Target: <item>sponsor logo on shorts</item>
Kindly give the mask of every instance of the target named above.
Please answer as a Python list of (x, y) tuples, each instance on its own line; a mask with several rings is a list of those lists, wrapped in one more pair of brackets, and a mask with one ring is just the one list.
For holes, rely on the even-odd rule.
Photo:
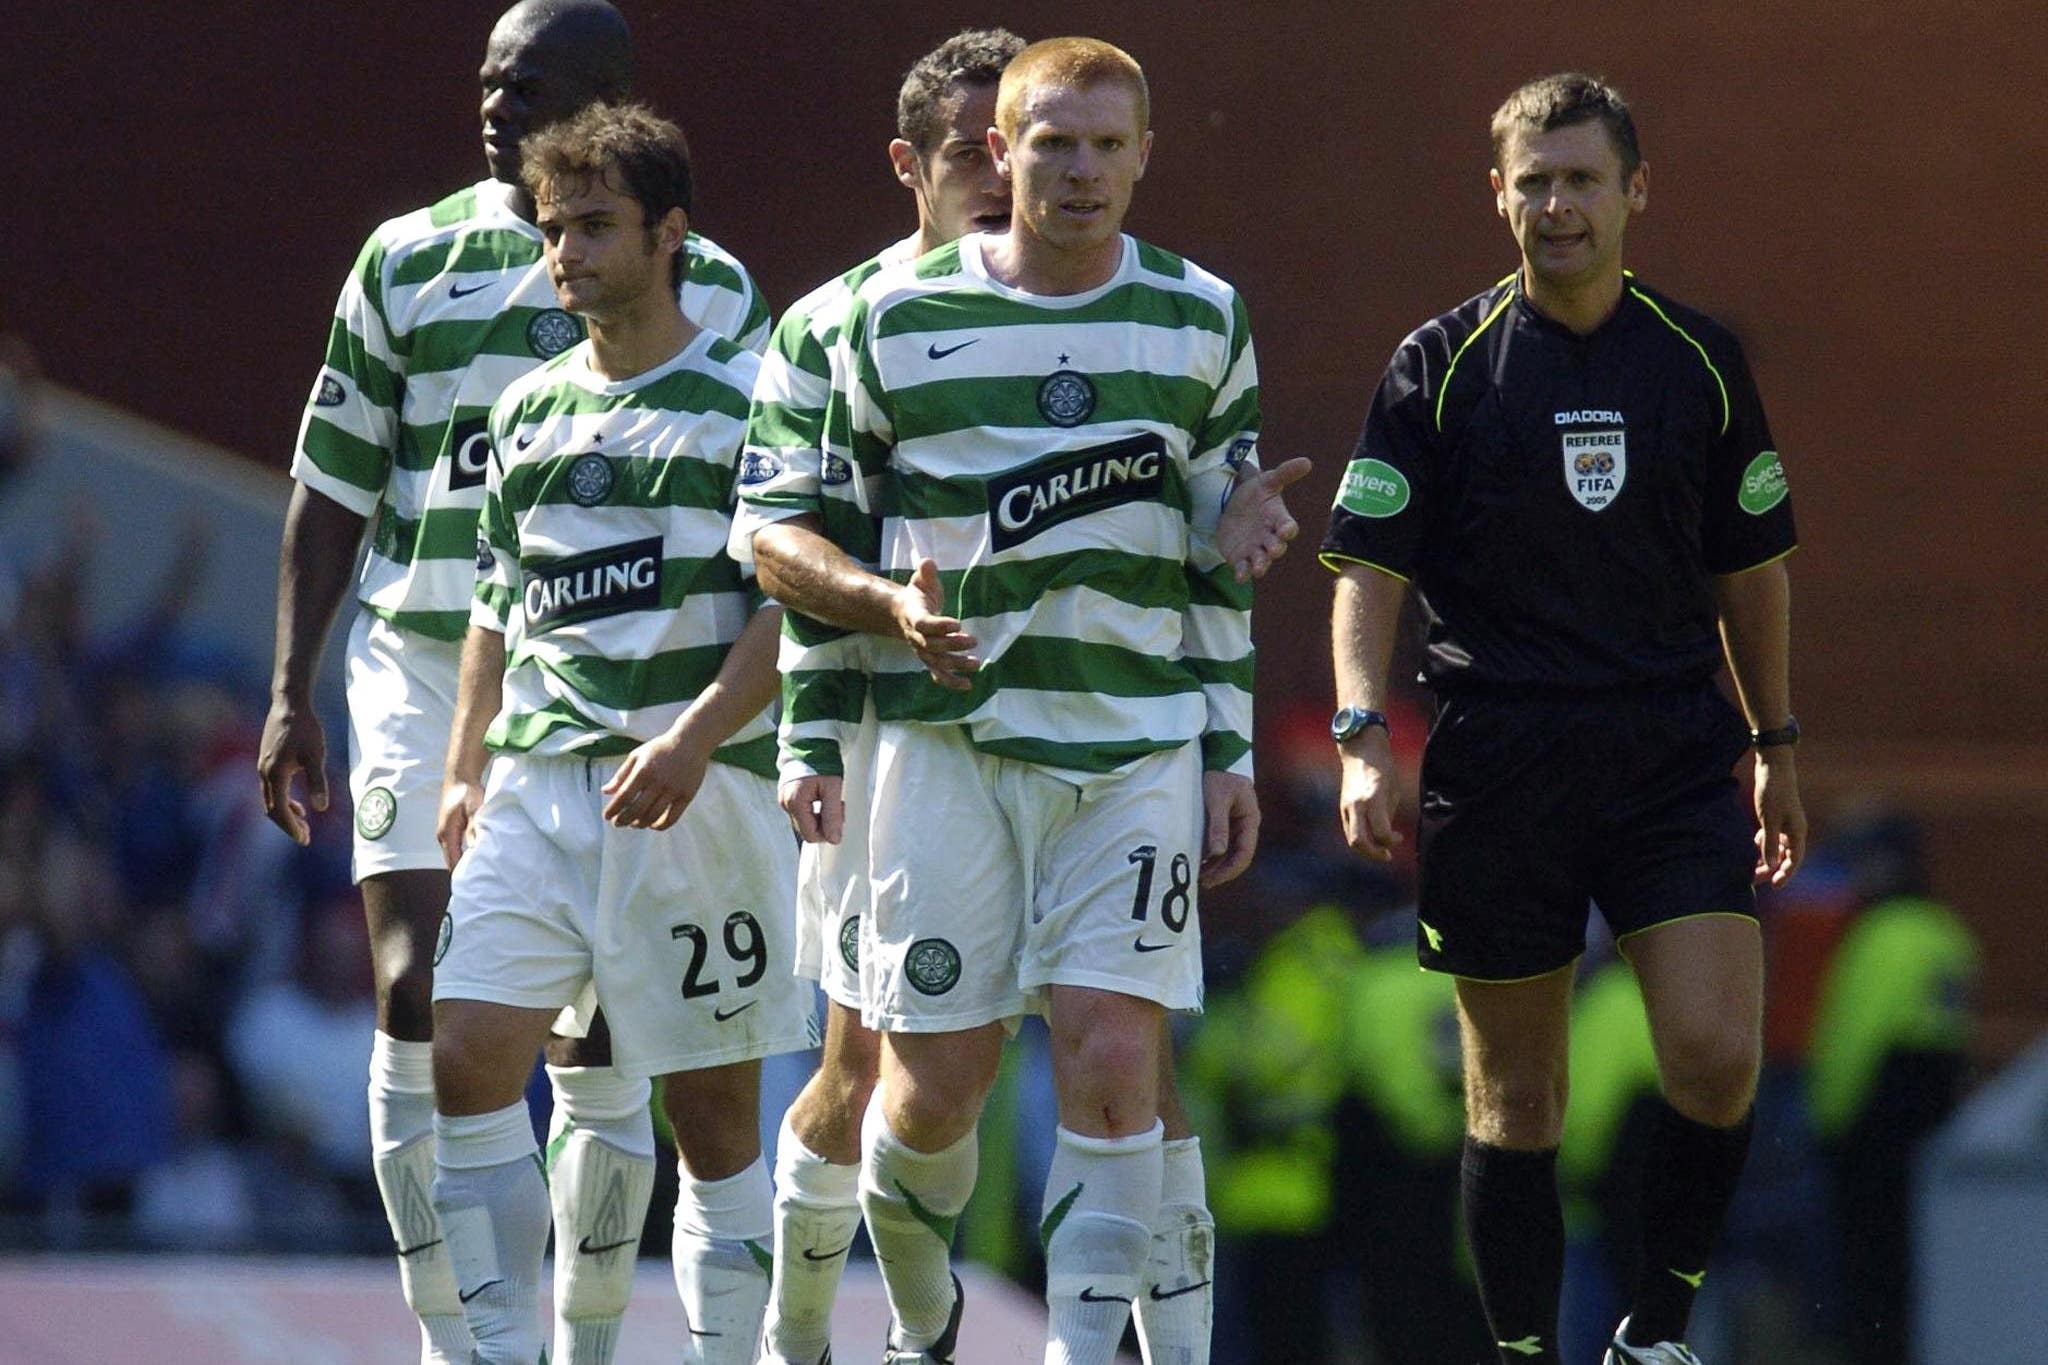
[(1341, 480), (1337, 498), (1338, 505), (1357, 515), (1370, 518), (1384, 518), (1396, 515), (1408, 506), (1411, 494), (1409, 483), (1400, 471), (1384, 461), (1371, 458), (1361, 458), (1350, 461)]
[(1045, 420), (1060, 428), (1077, 426), (1087, 421), (1096, 407), (1097, 395), (1092, 381), (1086, 376), (1075, 371), (1062, 369), (1047, 376), (1037, 390), (1037, 407)]
[(769, 482), (782, 472), (783, 463), (780, 457), (768, 453), (749, 451), (742, 455), (739, 462), (738, 483), (743, 487), (749, 487)]
[(987, 490), (992, 548), (1000, 550), (1022, 544), (1046, 529), (1109, 507), (1163, 497), (1167, 456), (1163, 438), (1153, 432), (1110, 443), (1050, 456), (988, 480)]
[(432, 957), (432, 965), (438, 967), (445, 956), (452, 941), (453, 927), (452, 914), (444, 911), (439, 923), (436, 942)]
[(1256, 448), (1256, 439), (1249, 437), (1240, 437), (1232, 442), (1225, 455), (1225, 464), (1233, 471), (1239, 470), (1251, 456)]
[(389, 788), (375, 787), (366, 791), (356, 807), (356, 822), (358, 833), (365, 839), (374, 841), (383, 838), (394, 825), (397, 812), (397, 798)]
[(544, 359), (551, 358), (562, 353), (582, 340), (585, 334), (584, 324), (573, 315), (560, 309), (545, 309), (535, 314), (527, 326), (526, 337), (528, 345), (534, 354)]
[(959, 952), (951, 943), (941, 938), (925, 938), (913, 942), (906, 957), (905, 970), (911, 985), (926, 996), (944, 995), (956, 986), (961, 976), (962, 962)]
[(563, 625), (661, 605), (662, 537), (656, 536), (563, 559), (524, 574), (523, 602), (529, 631), (536, 633)]
[(757, 999), (730, 1008), (718, 1007), (714, 1008), (713, 1017), (715, 1021), (721, 1023), (726, 1022), (749, 1010), (759, 1003)]
[(319, 407), (332, 407), (341, 405), (345, 399), (345, 390), (340, 380), (332, 374), (323, 374), (319, 382), (313, 404)]
[(1625, 430), (1617, 429), (1566, 433), (1561, 436), (1565, 482), (1574, 499), (1589, 510), (1600, 511), (1611, 505), (1622, 489), (1627, 474)]
[(1787, 482), (1777, 451), (1767, 450), (1758, 454), (1745, 469), (1738, 497), (1739, 505), (1750, 515), (1762, 515), (1783, 501), (1788, 492)]
[(611, 495), (616, 479), (615, 471), (612, 461), (602, 454), (591, 452), (577, 457), (570, 466), (566, 480), (567, 490), (572, 501), (582, 507), (592, 507), (604, 502)]
[(856, 915), (849, 915), (844, 918), (841, 926), (838, 945), (841, 958), (847, 969), (856, 973), (860, 970), (859, 953), (859, 925), (860, 917)]
[(851, 462), (841, 456), (827, 452), (822, 459), (821, 482), (827, 486), (844, 485), (852, 480), (853, 470)]

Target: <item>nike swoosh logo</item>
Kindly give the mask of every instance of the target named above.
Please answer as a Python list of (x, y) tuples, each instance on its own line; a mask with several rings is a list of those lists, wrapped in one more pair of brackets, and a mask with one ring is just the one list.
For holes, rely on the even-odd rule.
[(1134, 945), (1136, 952), (1145, 953), (1161, 951), (1173, 946), (1171, 942), (1152, 944), (1140, 938)]
[(1533, 1334), (1517, 1341), (1496, 1341), (1496, 1347), (1528, 1356), (1535, 1356), (1541, 1354), (1543, 1349), (1540, 1337)]
[(850, 1241), (846, 1246), (822, 1254), (811, 1248), (805, 1248), (803, 1252), (804, 1260), (815, 1262), (823, 1262), (836, 1259), (847, 1254), (851, 1246)]
[(725, 1022), (752, 1008), (759, 1001), (751, 1001), (728, 1011), (723, 1009), (714, 1009), (714, 1020), (718, 1022)]
[(1113, 1302), (1128, 1305), (1133, 1301), (1129, 1298), (1121, 1296), (1097, 1294), (1091, 1285), (1083, 1289), (1079, 1295), (1080, 1301), (1090, 1303), (1108, 1303)]
[(410, 1248), (402, 1247), (397, 1249), (398, 1256), (402, 1258), (408, 1258), (420, 1252), (441, 1244), (444, 1239), (437, 1238), (430, 1241), (418, 1244)]
[(502, 1282), (502, 1279), (492, 1279), (465, 1293), (458, 1290), (459, 1301), (466, 1304), (487, 1289)]
[(467, 288), (451, 284), (448, 296), (452, 299), (459, 299), (491, 287), (495, 281), (487, 281)]
[(582, 1254), (596, 1255), (637, 1243), (639, 1239), (634, 1237), (596, 1246), (591, 1245), (587, 1235), (578, 1242), (577, 1251)]
[(1699, 1272), (1690, 1274), (1673, 1268), (1668, 1268), (1670, 1273), (1697, 1291), (1702, 1286), (1706, 1272), (1703, 1270)]
[(1206, 1280), (1164, 1292), (1156, 1285), (1150, 1289), (1149, 1296), (1154, 1302), (1163, 1302), (1198, 1291), (1211, 1285), (1212, 1281)]
[(927, 355), (929, 359), (934, 360), (942, 359), (976, 343), (981, 338), (976, 337), (949, 347), (941, 348), (935, 343), (928, 345)]

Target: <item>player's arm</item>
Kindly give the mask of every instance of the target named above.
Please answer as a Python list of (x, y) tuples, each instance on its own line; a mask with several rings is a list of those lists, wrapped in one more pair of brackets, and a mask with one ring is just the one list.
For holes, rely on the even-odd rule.
[(473, 623), (464, 638), (453, 723), (445, 761), (443, 789), (437, 825), (437, 836), (448, 867), (453, 870), (471, 837), (474, 818), (484, 795), (484, 771), (488, 758), (484, 737), (501, 708), (506, 656), (505, 636), (500, 630)]
[(363, 247), (338, 297), (321, 372), (305, 409), (291, 471), (296, 484), (287, 508), (279, 566), (272, 699), (259, 750), (258, 767), (266, 816), (302, 845), (311, 839), (304, 806), (291, 795), (294, 776), (303, 772), (312, 808), (328, 808), (324, 735), (312, 708), (312, 691), (326, 638), (349, 581), (365, 523), (377, 505), (388, 477), (398, 429), (398, 397), (404, 352), (383, 306), (388, 262), (380, 236), (373, 236)]
[(771, 603), (755, 611), (727, 653), (717, 675), (664, 733), (634, 748), (602, 788), (609, 797), (603, 818), (620, 827), (665, 830), (676, 824), (697, 793), (714, 752), (775, 699), (779, 681), (776, 659), (783, 612)]
[[(1790, 638), (1789, 574), (1782, 558), (1742, 572), (1717, 576), (1714, 581), (1723, 645), (1743, 711), (1753, 732), (1782, 730), (1792, 719), (1789, 674)], [(1757, 876), (1776, 885), (1788, 880), (1803, 858), (1807, 844), (1807, 823), (1798, 787), (1795, 743), (1758, 746), (1755, 763), (1755, 805), (1759, 823)]]
[[(1363, 430), (1340, 483), (1319, 557), (1338, 577), (1332, 604), (1332, 652), (1337, 706), (1386, 713), (1390, 701), (1389, 676), (1402, 607), (1422, 546), (1431, 466), (1443, 427), (1442, 385), (1452, 347), (1434, 323), (1409, 336), (1396, 351), (1376, 388)], [(1387, 861), (1402, 838), (1393, 824), (1398, 780), (1385, 727), (1368, 725), (1340, 745), (1340, 819), (1349, 847), (1376, 861)]]
[[(1352, 562), (1341, 565), (1335, 588), (1332, 613), (1332, 653), (1338, 705), (1386, 713), (1389, 701), (1388, 678), (1407, 582), (1370, 564)], [(1388, 732), (1384, 726), (1368, 726), (1338, 746), (1341, 766), (1340, 817), (1348, 845), (1375, 861), (1387, 861), (1402, 838), (1393, 823), (1397, 779)]]
[[(1724, 382), (1715, 393), (1722, 401), (1723, 428), (1709, 458), (1701, 530), (1702, 557), (1714, 584), (1724, 651), (1750, 728), (1758, 733), (1778, 730), (1790, 724), (1790, 591), (1785, 559), (1798, 545), (1790, 493), (1757, 387), (1738, 342), (1712, 331), (1707, 339)], [(1799, 792), (1794, 745), (1774, 744), (1757, 748), (1753, 799), (1759, 823), (1756, 878), (1780, 885), (1795, 871), (1807, 848), (1807, 823)]]
[(328, 809), (324, 734), (314, 710), (312, 693), (327, 635), (348, 585), (366, 518), (302, 484), (295, 484), (287, 509), (279, 564), (271, 703), (262, 734), (258, 762), (264, 810), (271, 821), (303, 846), (311, 841), (305, 806), (291, 794), (295, 775), (304, 773), (308, 802), (315, 811)]
[(1222, 544), (1225, 515), (1241, 469), (1255, 467), (1260, 414), (1257, 366), (1243, 303), (1233, 295), (1229, 351), (1205, 418), (1194, 435), (1188, 470), (1188, 603), (1183, 624), (1184, 659), (1200, 680), (1207, 715), (1201, 737), (1205, 823), (1201, 885), (1218, 886), (1247, 869), (1257, 849), (1260, 814), (1254, 787), (1251, 744), (1254, 667), (1249, 570), (1231, 564)]
[(935, 681), (959, 691), (971, 686), (964, 675), (979, 667), (980, 661), (972, 652), (978, 642), (961, 628), (960, 620), (943, 614), (943, 597), (934, 560), (921, 560), (912, 581), (900, 585), (869, 571), (823, 534), (819, 517), (807, 514), (761, 527), (753, 536), (753, 552), (761, 586), (767, 594), (790, 608), (829, 624), (908, 642)]

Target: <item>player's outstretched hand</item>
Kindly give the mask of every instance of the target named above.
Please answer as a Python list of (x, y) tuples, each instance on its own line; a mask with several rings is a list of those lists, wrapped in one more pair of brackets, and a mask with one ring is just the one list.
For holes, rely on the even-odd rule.
[(1204, 888), (1220, 885), (1238, 876), (1249, 866), (1257, 848), (1260, 814), (1252, 779), (1224, 772), (1204, 772), (1203, 779), (1205, 830), (1200, 882)]
[(1758, 850), (1755, 880), (1777, 886), (1788, 881), (1802, 861), (1807, 847), (1808, 829), (1798, 786), (1793, 748), (1759, 749), (1755, 766), (1755, 807), (1760, 827), (1755, 837)]
[(1294, 457), (1271, 469), (1261, 471), (1235, 487), (1217, 524), (1216, 537), (1218, 553), (1232, 568), (1239, 583), (1263, 576), (1270, 566), (1284, 556), (1300, 528), (1283, 500), (1285, 489), (1305, 476), (1313, 466), (1306, 457)]
[(603, 811), (603, 818), (618, 827), (666, 830), (675, 824), (700, 789), (710, 760), (711, 749), (677, 727), (634, 748), (600, 790), (610, 798)]
[(779, 803), (790, 819), (800, 839), (807, 843), (839, 844), (843, 836), (845, 812), (842, 777), (834, 775), (812, 774), (782, 782), (778, 795)]
[[(330, 802), (324, 767), (324, 733), (315, 715), (282, 702), (274, 703), (265, 721), (257, 763), (265, 815), (279, 828), (303, 847), (310, 844), (310, 826), (306, 816), (307, 805), (324, 813)], [(303, 804), (292, 795), (293, 778), (303, 772), (307, 786), (307, 802)]]
[(484, 791), (482, 782), (448, 778), (444, 783), (437, 818), (436, 835), (447, 867), (452, 872), (476, 834), (476, 814), (482, 803)]
[(1341, 750), (1340, 819), (1348, 846), (1374, 861), (1388, 862), (1404, 837), (1392, 825), (1396, 774), (1386, 733), (1377, 727), (1369, 727)]
[(934, 682), (953, 690), (966, 691), (972, 686), (966, 674), (980, 668), (980, 659), (971, 653), (979, 642), (961, 628), (960, 620), (943, 614), (944, 600), (936, 563), (928, 558), (921, 560), (911, 581), (897, 589), (893, 610), (900, 636), (912, 646)]

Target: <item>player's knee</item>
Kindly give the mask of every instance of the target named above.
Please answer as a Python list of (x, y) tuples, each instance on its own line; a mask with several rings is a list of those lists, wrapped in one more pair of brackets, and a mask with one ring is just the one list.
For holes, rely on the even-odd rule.
[[(898, 1049), (899, 1066), (890, 1085), (887, 1106), (888, 1121), (898, 1137), (923, 1151), (950, 1145), (963, 1132), (972, 1128), (995, 1081), (1001, 1057), (1000, 1047), (977, 1047), (955, 1035), (924, 1035), (913, 1044)], [(950, 1048), (933, 1041), (946, 1038), (957, 1039), (958, 1045)]]
[(1667, 1101), (1684, 1116), (1712, 1126), (1728, 1126), (1741, 1120), (1753, 1101), (1760, 1064), (1760, 1043), (1755, 1030), (1731, 1021), (1714, 1021), (1662, 1039), (1660, 1069)]
[(726, 1077), (705, 1073), (685, 1073), (666, 1077), (661, 1089), (663, 1110), (671, 1128), (679, 1157), (691, 1178), (701, 1181), (720, 1180), (739, 1174), (761, 1155), (758, 1121), (758, 1090), (739, 1077)]
[(1540, 1150), (1556, 1146), (1561, 1136), (1568, 1089), (1565, 1072), (1536, 1069), (1531, 1071), (1467, 1077), (1467, 1126), (1472, 1136), (1492, 1145), (1524, 1150)]
[(1156, 1038), (1148, 1028), (1097, 1028), (1080, 1037), (1069, 1055), (1072, 1069), (1061, 1085), (1062, 1092), (1077, 1102), (1091, 1121), (1112, 1136), (1141, 1132), (1158, 1118)]

